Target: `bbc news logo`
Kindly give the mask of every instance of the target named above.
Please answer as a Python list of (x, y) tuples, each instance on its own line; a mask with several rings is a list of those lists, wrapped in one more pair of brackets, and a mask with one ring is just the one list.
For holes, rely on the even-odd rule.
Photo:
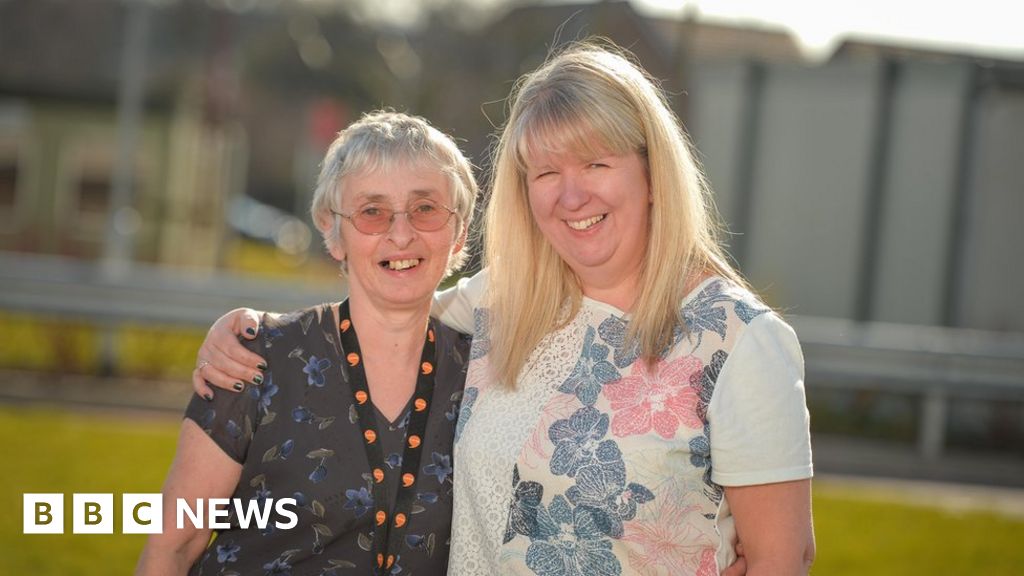
[[(232, 528), (228, 520), (233, 514), (239, 527), (245, 529), (252, 525), (262, 530), (267, 528), (273, 518), (276, 529), (290, 529), (297, 525), (297, 502), (294, 498), (251, 500), (221, 498), (198, 499), (193, 502), (178, 498), (175, 506), (175, 526), (182, 530), (187, 522), (198, 529), (208, 528), (218, 530)], [(72, 532), (76, 534), (112, 534), (114, 530), (114, 495), (107, 493), (74, 493), (72, 497)], [(25, 493), (23, 497), (23, 534), (63, 534), (65, 529), (64, 514), (65, 495), (60, 493)], [(163, 496), (158, 493), (125, 493), (121, 499), (121, 534), (150, 534), (163, 532)]]

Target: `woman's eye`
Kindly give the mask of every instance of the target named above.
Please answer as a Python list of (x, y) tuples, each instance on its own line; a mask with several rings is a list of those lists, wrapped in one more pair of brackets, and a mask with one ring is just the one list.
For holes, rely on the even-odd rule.
[(415, 205), (411, 208), (410, 212), (418, 213), (423, 214), (429, 214), (434, 212), (438, 209), (434, 204), (430, 203), (423, 203)]
[(365, 207), (360, 210), (360, 214), (367, 217), (377, 217), (383, 214), (383, 210), (381, 208), (373, 206), (368, 206), (370, 207)]

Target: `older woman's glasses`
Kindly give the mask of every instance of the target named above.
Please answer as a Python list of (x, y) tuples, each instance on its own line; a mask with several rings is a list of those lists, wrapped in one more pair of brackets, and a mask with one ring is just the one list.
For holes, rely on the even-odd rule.
[(386, 233), (391, 227), (397, 215), (404, 214), (412, 227), (421, 232), (429, 232), (436, 231), (444, 227), (454, 213), (450, 208), (428, 199), (422, 199), (409, 204), (404, 211), (396, 211), (387, 205), (375, 203), (366, 204), (348, 215), (331, 209), (332, 213), (350, 221), (357, 231), (369, 235), (378, 235)]

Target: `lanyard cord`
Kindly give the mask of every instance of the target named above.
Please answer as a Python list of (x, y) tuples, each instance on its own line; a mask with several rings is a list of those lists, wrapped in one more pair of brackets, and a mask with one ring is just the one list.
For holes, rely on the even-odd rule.
[(415, 499), (415, 488), (431, 401), (433, 396), (436, 359), (435, 334), (433, 320), (429, 320), (413, 398), (413, 408), (409, 416), (398, 489), (393, 514), (389, 519), (385, 489), (386, 468), (379, 438), (377, 422), (369, 392), (361, 351), (349, 310), (349, 303), (346, 299), (339, 307), (340, 337), (348, 366), (349, 380), (364, 440), (364, 447), (373, 477), (372, 492), (375, 506), (373, 549), (378, 571), (387, 573), (394, 563), (409, 521), (412, 505)]

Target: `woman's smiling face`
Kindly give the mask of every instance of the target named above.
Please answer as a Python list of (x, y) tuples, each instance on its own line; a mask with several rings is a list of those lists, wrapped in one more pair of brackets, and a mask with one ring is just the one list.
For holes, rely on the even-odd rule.
[[(395, 214), (388, 230), (378, 235), (365, 234), (356, 229), (350, 221), (341, 222), (341, 243), (330, 251), (335, 258), (347, 258), (350, 290), (357, 299), (369, 301), (384, 309), (429, 305), (434, 291), (446, 272), (450, 257), (459, 250), (464, 239), (458, 236), (458, 219), (453, 214), (443, 227), (435, 231), (421, 231), (412, 226), (407, 214)], [(403, 213), (425, 199), (448, 208), (452, 201), (448, 177), (435, 167), (418, 163), (403, 163), (381, 170), (355, 173), (344, 177), (339, 189), (345, 189), (339, 205), (341, 213), (350, 214), (373, 207), (387, 208)]]
[(645, 159), (636, 152), (620, 154), (598, 154), (594, 157), (585, 157), (572, 153), (538, 152), (527, 156), (526, 178), (530, 205), (533, 218), (546, 239), (580, 279), (585, 295), (623, 307), (622, 302), (632, 302), (647, 246), (649, 232), (650, 196), (649, 179)]

